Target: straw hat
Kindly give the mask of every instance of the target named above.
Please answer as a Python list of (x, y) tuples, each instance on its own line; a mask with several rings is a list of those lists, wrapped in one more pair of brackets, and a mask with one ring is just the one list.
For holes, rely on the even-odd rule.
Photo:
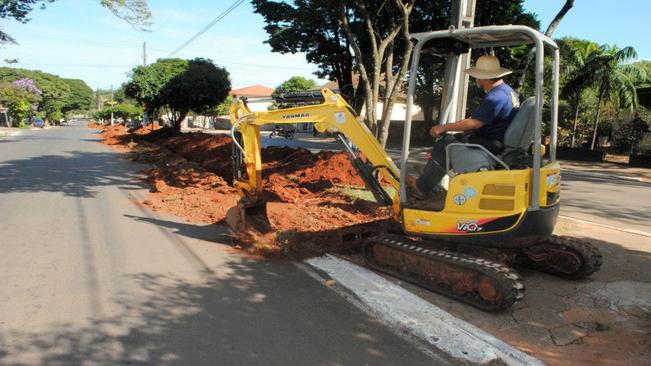
[(465, 70), (465, 74), (466, 73), (471, 76), (478, 79), (494, 79), (501, 78), (513, 72), (506, 68), (500, 67), (500, 63), (498, 58), (494, 56), (488, 55), (483, 56), (479, 57), (474, 67), (471, 67)]

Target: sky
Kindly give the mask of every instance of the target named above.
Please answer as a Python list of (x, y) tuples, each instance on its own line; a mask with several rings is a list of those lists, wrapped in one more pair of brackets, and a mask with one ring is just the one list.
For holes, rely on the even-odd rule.
[[(0, 45), (0, 59), (19, 59), (18, 67), (41, 70), (68, 78), (84, 79), (92, 88), (116, 88), (128, 79), (128, 72), (135, 66), (143, 63), (143, 42), (147, 42), (147, 59), (149, 63), (167, 56), (232, 4), (235, 0), (148, 0), (153, 14), (153, 24), (148, 32), (138, 31), (100, 6), (98, 0), (58, 0), (43, 10), (34, 10), (30, 15), (31, 21), (25, 24), (10, 20), (0, 20), (0, 28), (15, 38), (20, 45)], [(275, 87), (291, 76), (298, 75), (314, 79), (315, 66), (307, 63), (303, 54), (282, 54), (272, 53), (269, 46), (263, 43), (267, 38), (262, 17), (254, 13), (250, 2), (246, 1), (196, 40), (175, 56), (183, 58), (206, 57), (230, 71), (233, 88), (259, 84)], [(636, 47), (639, 59), (651, 59), (651, 46), (642, 30), (651, 12), (651, 0), (576, 0), (575, 5), (556, 30), (553, 37), (572, 36), (593, 40), (601, 44), (606, 43)], [(525, 0), (525, 8), (538, 14), (544, 29), (562, 6), (565, 0)]]

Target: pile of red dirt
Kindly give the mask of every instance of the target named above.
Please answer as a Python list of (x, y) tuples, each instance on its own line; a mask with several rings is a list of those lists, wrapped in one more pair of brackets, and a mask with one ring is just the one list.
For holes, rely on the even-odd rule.
[(128, 132), (128, 128), (122, 125), (118, 124), (113, 126), (102, 126), (101, 134), (104, 139), (101, 143), (108, 145), (124, 145), (129, 143), (132, 139), (133, 135)]
[(97, 121), (91, 120), (87, 123), (87, 125), (88, 127), (94, 129), (103, 129), (104, 127), (104, 125), (96, 122)]
[(222, 178), (215, 174), (207, 171), (196, 164), (183, 159), (167, 159), (168, 161), (153, 168), (145, 170), (146, 180), (151, 186), (150, 198), (143, 203), (155, 210), (165, 211), (187, 219), (187, 221), (212, 223), (222, 221), (225, 217), (228, 209), (236, 205), (238, 198), (234, 189), (227, 184)]
[[(360, 223), (387, 218), (389, 212), (371, 202), (351, 198), (342, 193), (342, 187), (364, 185), (345, 153), (325, 151), (315, 154), (305, 149), (285, 147), (270, 147), (262, 149), (264, 197), (267, 203), (265, 208), (247, 216), (247, 222), (251, 223), (245, 232), (235, 233), (241, 245), (251, 252), (268, 256), (282, 256), (296, 258), (319, 254), (329, 250), (329, 243), (308, 243), (299, 233), (318, 233)], [(192, 221), (219, 222), (223, 220), (228, 210), (236, 206), (239, 198), (232, 186), (232, 139), (226, 135), (213, 135), (201, 133), (169, 134), (164, 129), (151, 132), (141, 129), (130, 133), (126, 128), (114, 126), (102, 131), (106, 144), (128, 145), (135, 154), (134, 159), (155, 163), (156, 167), (145, 171), (148, 183), (152, 186), (151, 198), (143, 203), (156, 210), (167, 211)], [(301, 238), (300, 243), (291, 238)]]

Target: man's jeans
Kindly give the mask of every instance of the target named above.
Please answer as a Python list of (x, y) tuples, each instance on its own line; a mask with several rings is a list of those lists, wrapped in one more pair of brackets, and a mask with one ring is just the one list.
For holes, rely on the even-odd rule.
[(432, 148), (431, 157), (428, 161), (421, 176), (417, 180), (417, 187), (419, 191), (429, 195), (433, 188), (437, 186), (443, 177), (447, 174), (446, 167), (446, 146), (453, 143), (464, 143), (477, 144), (483, 146), (488, 149), (491, 153), (496, 154), (502, 150), (501, 142), (492, 140), (483, 137), (465, 133), (458, 134), (448, 134), (440, 138), (434, 143)]

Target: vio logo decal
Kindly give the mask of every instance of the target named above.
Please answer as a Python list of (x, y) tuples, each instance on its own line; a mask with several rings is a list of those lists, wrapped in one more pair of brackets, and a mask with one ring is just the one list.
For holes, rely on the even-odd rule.
[(457, 222), (457, 231), (462, 232), (478, 232), (482, 230), (482, 227), (478, 224), (476, 220), (461, 220)]

